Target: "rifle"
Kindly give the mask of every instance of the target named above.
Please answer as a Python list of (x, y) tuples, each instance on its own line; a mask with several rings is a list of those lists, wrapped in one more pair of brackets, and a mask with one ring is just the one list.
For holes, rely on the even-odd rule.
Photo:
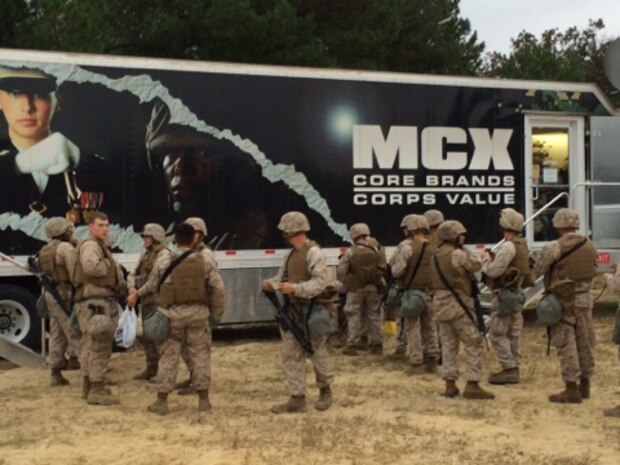
[(0, 257), (8, 261), (14, 265), (34, 275), (38, 279), (39, 283), (44, 290), (50, 293), (62, 309), (68, 316), (72, 312), (69, 306), (62, 297), (58, 291), (54, 282), (50, 275), (41, 269), (37, 260), (33, 257), (28, 257), (28, 267), (24, 266), (12, 258), (0, 252)]
[(267, 297), (276, 310), (275, 320), (279, 324), (283, 331), (290, 331), (291, 333), (308, 356), (312, 356), (314, 353), (311, 342), (306, 337), (304, 333), (294, 322), (288, 310), (290, 306), (290, 300), (287, 295), (283, 295), (283, 303), (280, 302), (275, 292), (269, 292), (262, 290), (263, 294)]
[(483, 314), (483, 310), (479, 300), (480, 288), (479, 290), (478, 284), (475, 279), (471, 279), (472, 297), (474, 301), (474, 306), (478, 329), (483, 337), (487, 351), (489, 349), (488, 344), (486, 337), (487, 330), (484, 321)]

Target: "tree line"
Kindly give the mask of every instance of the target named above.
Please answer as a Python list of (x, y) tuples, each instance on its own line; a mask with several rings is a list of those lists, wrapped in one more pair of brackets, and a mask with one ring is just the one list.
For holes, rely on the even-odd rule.
[(604, 38), (604, 24), (601, 19), (591, 20), (585, 29), (547, 30), (539, 38), (524, 30), (513, 40), (510, 53), (485, 52), (485, 44), (479, 40), (469, 21), (460, 15), (459, 0), (350, 0), (339, 2), (328, 0), (0, 0), (0, 47), (234, 62), (423, 73), (584, 82), (595, 82), (619, 105), (620, 93), (610, 85), (603, 73), (603, 57), (611, 38)]

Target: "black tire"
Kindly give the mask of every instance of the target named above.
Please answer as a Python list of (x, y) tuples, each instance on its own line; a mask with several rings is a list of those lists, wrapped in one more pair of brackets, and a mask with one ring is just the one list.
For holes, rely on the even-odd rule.
[(11, 341), (19, 343), (26, 346), (35, 351), (39, 351), (41, 347), (41, 319), (36, 310), (36, 303), (37, 297), (25, 288), (10, 284), (2, 284), (0, 287), (0, 334)]

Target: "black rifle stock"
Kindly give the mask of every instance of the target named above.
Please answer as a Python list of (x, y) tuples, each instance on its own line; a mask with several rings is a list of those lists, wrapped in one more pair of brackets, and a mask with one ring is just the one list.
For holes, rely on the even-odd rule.
[(304, 333), (294, 322), (288, 309), (290, 305), (290, 300), (288, 296), (283, 294), (283, 303), (280, 302), (275, 292), (262, 291), (263, 293), (269, 300), (276, 310), (275, 320), (279, 324), (283, 331), (290, 331), (291, 333), (308, 356), (312, 356), (314, 353), (311, 342), (306, 337)]
[(471, 281), (472, 295), (474, 302), (475, 313), (479, 332), (482, 334), (487, 349), (488, 351), (488, 343), (485, 336), (487, 332), (483, 316), (483, 310), (479, 298), (480, 291), (477, 283), (473, 278)]

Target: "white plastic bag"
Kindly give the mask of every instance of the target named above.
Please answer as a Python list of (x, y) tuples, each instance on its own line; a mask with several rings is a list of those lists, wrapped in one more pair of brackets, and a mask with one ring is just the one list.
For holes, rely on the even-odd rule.
[(134, 343), (136, 337), (138, 317), (135, 311), (128, 307), (125, 308), (120, 315), (117, 329), (115, 335), (115, 342), (117, 346), (125, 348), (131, 347)]

